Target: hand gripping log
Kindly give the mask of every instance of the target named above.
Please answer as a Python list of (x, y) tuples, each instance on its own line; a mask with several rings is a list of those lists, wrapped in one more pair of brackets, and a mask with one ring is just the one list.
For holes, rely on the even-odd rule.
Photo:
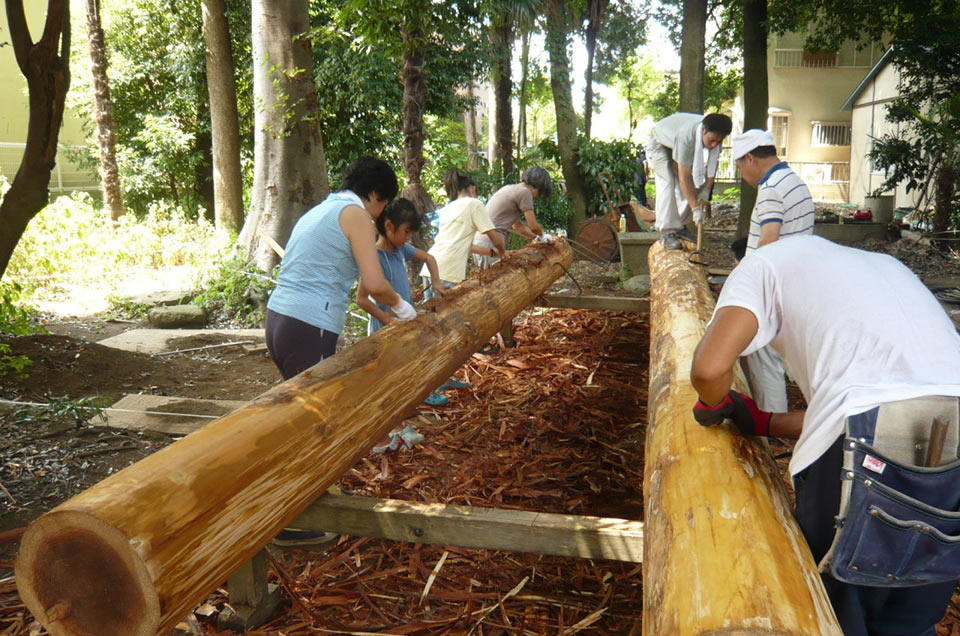
[[(727, 427), (702, 427), (694, 420), (692, 408), (698, 397), (689, 380), (693, 354), (715, 306), (702, 268), (690, 263), (686, 251), (666, 250), (658, 242), (649, 251), (651, 277), (649, 422), (646, 436), (644, 478), (643, 635), (648, 636), (699, 636), (727, 634), (794, 636), (838, 636), (842, 635), (809, 550), (790, 509), (785, 489), (765, 439), (740, 436)], [(738, 370), (734, 388), (746, 392), (746, 384)]]
[(259, 397), (247, 405), (99, 483), (37, 519), (24, 534), (15, 568), (18, 589), (28, 608), (52, 636), (150, 636), (166, 632), (309, 505), (364, 454), (382, 434), (411, 411), (507, 321), (536, 299), (572, 262), (572, 251), (563, 239), (552, 245), (531, 245), (427, 305), (427, 311), (412, 322), (393, 324)]

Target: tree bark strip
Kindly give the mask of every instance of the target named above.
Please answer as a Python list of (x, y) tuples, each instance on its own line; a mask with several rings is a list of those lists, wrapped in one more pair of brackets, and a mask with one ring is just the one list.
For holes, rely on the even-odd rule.
[[(688, 262), (688, 252), (665, 250), (659, 242), (650, 248), (651, 292), (650, 381), (644, 479), (645, 529), (643, 575), (643, 633), (647, 636), (746, 634), (841, 636), (840, 631), (808, 547), (793, 516), (786, 492), (766, 441), (734, 434), (728, 426), (705, 428), (694, 421), (691, 410), (698, 397), (688, 377), (694, 351), (715, 306), (702, 269)], [(738, 369), (735, 385), (739, 391), (746, 387)]]
[(169, 629), (254, 554), (372, 448), (376, 440), (413, 409), (506, 322), (532, 302), (572, 263), (572, 251), (563, 239), (554, 245), (536, 244), (507, 256), (502, 262), (451, 290), (445, 298), (427, 304), (427, 311), (414, 321), (391, 325), (273, 389), (247, 405), (99, 483), (39, 518), (24, 534), (16, 564), (17, 585), (27, 607), (53, 636), (151, 636)]
[(101, 17), (100, 0), (87, 0), (86, 6), (91, 70), (93, 79), (95, 115), (98, 131), (97, 139), (100, 156), (99, 170), (104, 194), (104, 203), (110, 211), (112, 221), (118, 220), (126, 211), (123, 199), (118, 167), (116, 159), (116, 144), (114, 128), (113, 105), (111, 98), (107, 73), (108, 62)]
[(214, 217), (216, 226), (236, 234), (242, 229), (244, 215), (241, 168), (239, 121), (234, 62), (230, 40), (225, 0), (202, 0), (203, 30), (206, 48), (206, 68), (211, 118), (213, 183), (214, 191)]
[(423, 66), (424, 62), (424, 30), (417, 24), (407, 24), (402, 29), (403, 49), (401, 74), (403, 85), (402, 107), (403, 115), (403, 138), (404, 148), (403, 167), (406, 180), (401, 196), (413, 202), (419, 213), (431, 212), (435, 207), (430, 195), (421, 184), (422, 172), (425, 161), (423, 150), (425, 136), (424, 121), (426, 94), (426, 85)]
[(10, 39), (18, 66), (27, 80), (29, 111), (25, 149), (16, 175), (0, 207), (0, 279), (5, 271), (16, 246), (31, 219), (47, 205), (49, 196), (49, 182), (56, 160), (59, 133), (62, 125), (65, 97), (70, 84), (69, 63), (71, 39), (69, 5), (65, 0), (48, 0), (47, 16), (41, 38), (34, 44), (24, 12), (22, 0), (5, 0)]

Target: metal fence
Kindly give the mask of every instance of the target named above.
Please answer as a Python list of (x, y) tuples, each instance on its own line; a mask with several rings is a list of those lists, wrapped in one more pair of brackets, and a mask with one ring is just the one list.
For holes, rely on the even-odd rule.
[[(56, 194), (80, 190), (87, 191), (98, 191), (102, 188), (98, 175), (94, 172), (77, 167), (65, 159), (65, 151), (80, 148), (80, 146), (65, 144), (58, 144), (58, 157), (51, 177), (50, 192)], [(12, 182), (19, 168), (26, 143), (8, 142), (0, 142), (0, 173), (6, 178), (8, 182)]]

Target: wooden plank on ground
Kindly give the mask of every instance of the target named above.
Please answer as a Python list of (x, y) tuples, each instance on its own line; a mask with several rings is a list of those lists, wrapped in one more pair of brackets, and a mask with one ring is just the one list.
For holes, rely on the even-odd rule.
[(468, 506), (419, 503), (399, 500), (381, 499), (328, 493), (320, 497), (289, 526), (304, 529), (322, 530), (335, 533), (436, 545), (442, 545), (624, 561), (642, 563), (643, 541), (643, 523), (624, 519), (566, 515)]
[(533, 301), (535, 306), (555, 308), (582, 309), (627, 312), (649, 312), (649, 299), (636, 297), (606, 296), (591, 296), (567, 294), (546, 294)]
[[(202, 427), (216, 419), (245, 405), (246, 401), (224, 400), (210, 400), (140, 394), (127, 394), (106, 411), (107, 420), (106, 426), (117, 428), (152, 431), (176, 435), (186, 435)], [(89, 423), (96, 425), (104, 424), (97, 418), (92, 418)]]

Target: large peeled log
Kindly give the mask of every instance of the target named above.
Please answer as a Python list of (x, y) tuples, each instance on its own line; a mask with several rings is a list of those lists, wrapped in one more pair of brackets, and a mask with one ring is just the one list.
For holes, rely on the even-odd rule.
[(410, 323), (394, 324), (277, 387), (247, 405), (94, 486), (39, 518), (25, 533), (16, 565), (16, 582), (26, 606), (53, 636), (151, 636), (169, 629), (329, 487), (387, 431), (440, 384), (507, 321), (538, 297), (572, 262), (572, 253), (564, 240), (555, 245), (532, 245), (429, 305), (429, 311)]
[[(665, 249), (658, 243), (650, 249), (651, 291), (650, 383), (644, 476), (645, 526), (643, 573), (644, 612), (642, 629), (645, 636), (695, 636), (725, 634), (761, 634), (825, 636), (841, 634), (811, 555), (792, 514), (786, 493), (766, 442), (737, 435), (724, 427), (703, 428), (692, 417), (692, 407), (698, 397), (690, 382), (690, 368), (695, 348), (715, 307), (701, 268), (689, 263), (689, 253)], [(738, 373), (737, 390), (745, 390), (745, 383)]]

